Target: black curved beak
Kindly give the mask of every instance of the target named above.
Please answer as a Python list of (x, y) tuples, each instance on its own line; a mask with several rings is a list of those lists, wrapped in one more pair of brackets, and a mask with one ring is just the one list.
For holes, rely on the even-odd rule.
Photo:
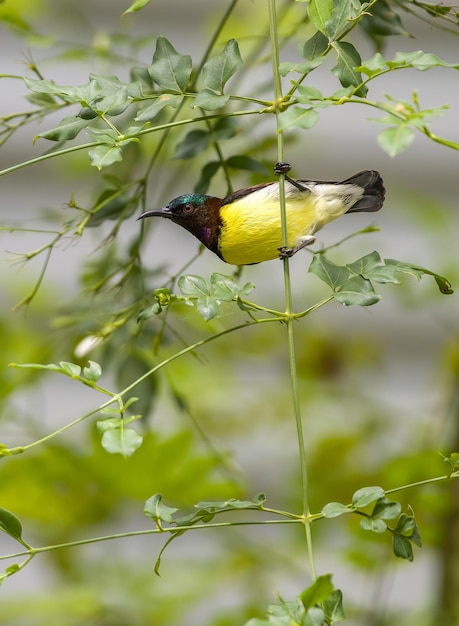
[(169, 218), (173, 217), (170, 208), (167, 206), (164, 207), (160, 209), (156, 209), (147, 211), (140, 215), (137, 219), (138, 220), (148, 217), (155, 216), (159, 216)]

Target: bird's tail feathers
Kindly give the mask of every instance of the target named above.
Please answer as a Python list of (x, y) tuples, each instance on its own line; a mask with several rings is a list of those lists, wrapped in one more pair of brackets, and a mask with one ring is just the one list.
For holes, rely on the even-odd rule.
[(385, 190), (381, 176), (377, 171), (371, 170), (364, 170), (341, 182), (341, 184), (351, 184), (356, 185), (364, 189), (364, 193), (361, 199), (356, 202), (346, 213), (357, 212), (375, 212), (380, 210), (384, 202), (385, 194)]

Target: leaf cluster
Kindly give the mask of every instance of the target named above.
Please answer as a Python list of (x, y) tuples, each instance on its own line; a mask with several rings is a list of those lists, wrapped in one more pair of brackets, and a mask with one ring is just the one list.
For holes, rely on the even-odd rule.
[[(338, 502), (332, 502), (325, 505), (322, 510), (322, 514), (327, 518), (333, 518), (353, 512), (363, 517), (360, 522), (361, 529), (381, 534), (387, 531), (392, 533), (393, 551), (396, 556), (412, 561), (414, 557), (412, 548), (412, 544), (422, 548), (421, 538), (412, 510), (409, 514), (401, 513), (401, 503), (387, 499), (384, 490), (378, 486), (361, 488), (353, 494), (351, 504), (345, 505)], [(388, 522), (395, 520), (395, 525), (389, 527)], [(371, 512), (365, 512), (371, 504), (373, 506)]]
[(327, 574), (317, 577), (313, 584), (306, 588), (295, 601), (288, 602), (283, 600), (278, 604), (268, 606), (266, 619), (255, 618), (248, 621), (244, 626), (317, 626), (330, 625), (345, 619), (343, 607), (341, 590), (335, 589), (331, 581), (332, 576)]
[(146, 320), (153, 315), (161, 313), (163, 309), (172, 304), (181, 303), (191, 306), (195, 306), (202, 318), (209, 321), (218, 315), (222, 304), (234, 301), (238, 304), (240, 308), (244, 309), (241, 297), (249, 294), (255, 286), (252, 282), (247, 282), (241, 287), (229, 276), (213, 272), (208, 283), (203, 277), (190, 274), (182, 274), (178, 280), (178, 286), (183, 296), (179, 296), (170, 292), (167, 288), (156, 289), (154, 293), (154, 304), (141, 312), (138, 320)]
[(427, 269), (392, 259), (386, 259), (382, 261), (378, 252), (374, 251), (352, 263), (344, 265), (337, 265), (329, 260), (324, 254), (316, 254), (313, 258), (309, 270), (324, 282), (331, 287), (335, 299), (342, 304), (366, 306), (377, 303), (381, 297), (375, 290), (373, 283), (384, 284), (400, 284), (399, 274), (408, 274), (420, 280), (423, 275), (432, 275), (442, 294), (452, 294), (453, 290), (447, 279)]

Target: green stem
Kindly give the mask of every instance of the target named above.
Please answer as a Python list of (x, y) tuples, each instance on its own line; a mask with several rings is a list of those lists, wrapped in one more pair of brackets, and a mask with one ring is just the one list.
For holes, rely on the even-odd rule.
[[(310, 515), (306, 454), (299, 397), (294, 338), (294, 325), (293, 302), (290, 273), (289, 259), (285, 258), (283, 262), (284, 272), (284, 282), (289, 361), (291, 387), (299, 450), (303, 506), (303, 519), (306, 536), (307, 548), (312, 578), (316, 580), (316, 574), (312, 542)], [(274, 86), (274, 105), (276, 117), (278, 144), (277, 159), (280, 163), (284, 160), (283, 145), (283, 134), (280, 122), (280, 105), (283, 100), (281, 80), (279, 70), (279, 43), (278, 39), (276, 7), (275, 0), (268, 0), (272, 57), (272, 66)], [(280, 204), (283, 246), (288, 246), (287, 218), (285, 194), (285, 178), (282, 174), (279, 178)]]
[[(0, 177), (24, 168), (28, 166), (36, 164), (46, 160), (67, 154), (96, 147), (105, 144), (102, 142), (88, 142), (90, 143), (81, 144), (67, 148), (46, 153), (33, 159), (13, 165), (0, 171)], [(210, 115), (200, 116), (193, 118), (189, 118), (159, 125), (152, 128), (147, 128), (140, 131), (136, 136), (141, 136), (171, 128), (213, 119), (221, 119), (221, 113), (218, 113)], [(243, 110), (225, 114), (228, 117), (236, 117), (250, 115), (259, 115), (263, 110)]]
[(397, 487), (389, 490), (385, 490), (385, 495), (413, 488), (447, 480), (451, 478), (455, 478), (459, 477), (459, 472), (453, 472), (453, 473), (438, 477), (423, 480), (408, 484), (401, 487)]
[(225, 335), (260, 323), (277, 322), (277, 318), (265, 318), (247, 322), (224, 330), (194, 343), (175, 353), (166, 359), (160, 362), (118, 393), (112, 395), (112, 397), (104, 403), (80, 417), (65, 425), (59, 429), (27, 445), (3, 450), (0, 456), (8, 456), (22, 453), (27, 450), (51, 439), (101, 411), (116, 402), (119, 404), (122, 398), (144, 380), (151, 376), (164, 367), (178, 358), (194, 351), (198, 348), (219, 338)]
[(216, 528), (240, 526), (268, 525), (281, 524), (302, 523), (301, 518), (287, 518), (289, 519), (248, 521), (239, 521), (218, 522), (186, 526), (148, 529), (136, 531), (132, 531), (79, 540), (66, 543), (40, 547), (41, 548), (30, 548), (30, 550), (4, 555), (0, 555), (0, 561), (10, 559), (18, 558), (24, 556), (28, 556), (32, 557), (37, 554), (44, 553), (56, 550), (74, 547), (118, 539), (155, 534), (160, 535), (167, 533), (173, 534), (178, 532), (196, 530), (200, 530), (208, 528)]

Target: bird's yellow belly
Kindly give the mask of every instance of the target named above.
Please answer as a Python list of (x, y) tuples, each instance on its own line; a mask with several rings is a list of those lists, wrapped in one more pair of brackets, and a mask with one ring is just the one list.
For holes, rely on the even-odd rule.
[[(283, 245), (282, 230), (279, 201), (264, 202), (261, 209), (255, 206), (245, 198), (243, 198), (230, 204), (221, 207), (220, 216), (222, 222), (219, 241), (219, 251), (224, 260), (231, 264), (242, 265), (262, 262), (279, 257), (279, 247)], [(319, 228), (314, 209), (314, 202), (309, 198), (292, 198), (286, 203), (287, 215), (287, 246), (292, 248), (296, 246), (303, 236), (312, 234)]]

